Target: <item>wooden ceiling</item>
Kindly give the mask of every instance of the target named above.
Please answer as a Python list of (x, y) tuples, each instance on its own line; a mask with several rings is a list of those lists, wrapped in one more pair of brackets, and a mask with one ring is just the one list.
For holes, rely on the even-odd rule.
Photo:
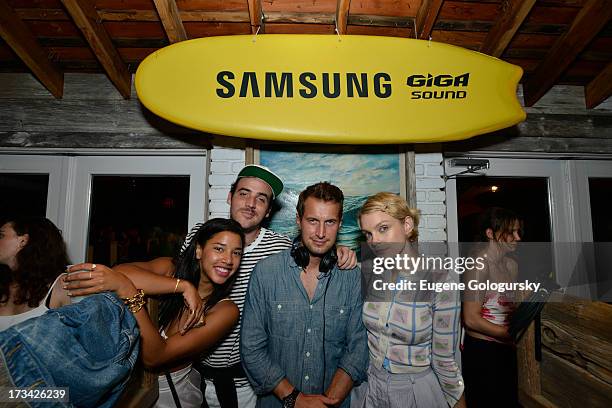
[(427, 39), (456, 45), (493, 55), (520, 66), (526, 71), (523, 80), (525, 104), (532, 107), (554, 84), (584, 85), (587, 107), (593, 108), (612, 95), (612, 0), (467, 0), (461, 1), (423, 0), (0, 0), (0, 72), (32, 72), (57, 98), (62, 96), (64, 72), (105, 72), (122, 95), (129, 98), (132, 73), (146, 56), (160, 47), (182, 40), (210, 36), (261, 33), (311, 33), (335, 35), (336, 26), (340, 34), (380, 35)]

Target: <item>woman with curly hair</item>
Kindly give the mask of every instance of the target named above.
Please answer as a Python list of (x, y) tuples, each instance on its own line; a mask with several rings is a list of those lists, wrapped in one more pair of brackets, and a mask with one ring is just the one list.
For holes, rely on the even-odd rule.
[(60, 230), (49, 220), (42, 217), (16, 217), (8, 219), (4, 219), (0, 228), (0, 266), (4, 269), (0, 274), (0, 332), (25, 320), (42, 315), (51, 308), (55, 308), (71, 303), (66, 291), (62, 289), (61, 277), (69, 261), (65, 245)]
[[(74, 303), (65, 289), (65, 270), (70, 262), (61, 232), (49, 219), (42, 217), (17, 216), (15, 217), (4, 217), (0, 224), (0, 332), (29, 319), (43, 315), (48, 310)], [(193, 325), (203, 315), (202, 302), (196, 287), (187, 281), (182, 281), (178, 286), (175, 279), (155, 275), (142, 271), (137, 271), (129, 276), (137, 286), (145, 290), (147, 294), (164, 294), (171, 293), (182, 294), (183, 300), (188, 306), (191, 312), (183, 328), (185, 330)]]

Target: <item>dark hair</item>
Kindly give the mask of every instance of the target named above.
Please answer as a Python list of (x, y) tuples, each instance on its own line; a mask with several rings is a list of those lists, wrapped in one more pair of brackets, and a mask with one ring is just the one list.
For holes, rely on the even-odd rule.
[(333, 185), (328, 182), (319, 182), (308, 187), (300, 193), (296, 207), (297, 213), (300, 218), (304, 215), (304, 205), (307, 198), (311, 197), (328, 202), (335, 202), (340, 204), (340, 218), (342, 218), (342, 212), (344, 196), (342, 192), (338, 187)]
[(476, 234), (475, 241), (480, 242), (487, 242), (489, 239), (486, 234), (487, 229), (492, 229), (494, 236), (502, 236), (512, 234), (514, 227), (514, 223), (518, 220), (522, 231), (522, 220), (517, 213), (508, 209), (497, 207), (489, 207), (480, 217), (479, 228)]
[[(201, 275), (200, 267), (200, 263), (196, 256), (196, 246), (202, 247), (216, 234), (227, 231), (239, 235), (243, 248), (245, 245), (245, 240), (244, 233), (239, 223), (230, 219), (214, 218), (203, 224), (192, 239), (186, 249), (174, 258), (175, 270), (174, 277), (183, 280), (189, 281), (197, 288), (199, 284)], [(160, 303), (159, 314), (159, 328), (167, 328), (175, 319), (180, 317), (184, 309), (184, 302), (181, 295), (170, 295), (163, 297)], [(237, 276), (237, 271), (222, 285), (213, 283), (213, 291), (209, 298), (205, 299), (206, 303), (205, 310), (212, 308), (219, 301), (228, 296), (231, 288)]]
[(54, 280), (65, 271), (66, 267), (70, 262), (68, 257), (65, 243), (60, 230), (47, 218), (41, 217), (3, 217), (0, 226), (8, 223), (19, 237), (28, 234), (28, 241), (22, 249), (16, 254), (17, 268), (9, 274), (10, 279), (3, 279), (0, 283), (0, 302), (4, 303), (8, 301), (10, 296), (10, 284), (17, 284), (18, 288), (13, 302), (18, 305), (26, 303), (30, 307), (37, 307), (44, 298)]
[[(236, 191), (239, 181), (245, 178), (258, 178), (256, 177), (250, 176), (246, 176), (244, 177), (240, 177), (238, 178), (231, 184), (230, 189), (230, 195), (233, 197)], [(273, 207), (276, 200), (274, 198), (272, 194), (268, 199), (268, 205), (267, 210), (269, 210)]]

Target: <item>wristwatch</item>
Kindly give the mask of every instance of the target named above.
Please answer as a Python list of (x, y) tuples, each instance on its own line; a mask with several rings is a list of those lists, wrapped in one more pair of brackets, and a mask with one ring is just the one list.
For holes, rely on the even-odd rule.
[(298, 396), (300, 392), (301, 391), (296, 388), (298, 387), (294, 387), (293, 391), (287, 396), (286, 397), (282, 399), (283, 407), (284, 408), (294, 408)]

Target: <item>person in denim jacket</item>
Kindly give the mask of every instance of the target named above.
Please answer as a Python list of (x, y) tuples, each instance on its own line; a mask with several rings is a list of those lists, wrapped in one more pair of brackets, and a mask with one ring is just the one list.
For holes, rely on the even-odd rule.
[(296, 221), (301, 233), (294, 241), (292, 248), (262, 260), (255, 267), (249, 284), (241, 329), (241, 356), (246, 374), (258, 396), (257, 407), (304, 407), (349, 406), (348, 395), (352, 387), (365, 379), (368, 360), (366, 333), (361, 317), (362, 300), (359, 268), (339, 270), (335, 263), (335, 244), (342, 214), (343, 195), (339, 188), (328, 183), (319, 183), (308, 187), (299, 195)]
[(69, 402), (27, 402), (30, 407), (70, 406), (89, 407), (112, 407), (122, 392), (137, 359), (139, 347), (139, 330), (134, 316), (114, 294), (106, 293), (87, 297), (78, 303), (51, 310), (42, 316), (27, 320), (0, 333), (0, 387), (35, 389), (51, 387), (68, 387)]

